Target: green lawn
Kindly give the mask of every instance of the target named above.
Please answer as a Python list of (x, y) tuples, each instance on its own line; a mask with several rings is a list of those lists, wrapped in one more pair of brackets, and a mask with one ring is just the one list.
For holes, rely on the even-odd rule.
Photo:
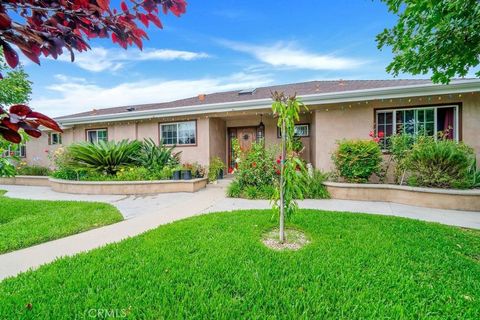
[(15, 199), (2, 196), (5, 192), (0, 190), (0, 254), (14, 250), (31, 246), (36, 244), (63, 237), (84, 231), (117, 222), (123, 219), (119, 211), (114, 207), (108, 204), (88, 202), (62, 201), (42, 201)]
[(0, 319), (87, 319), (98, 313), (112, 312), (130, 319), (194, 318), (199, 319), (283, 318), (292, 319), (480, 319), (480, 232), (465, 230), (400, 218), (304, 210), (296, 216), (294, 227), (306, 231), (311, 243), (299, 251), (281, 252), (269, 250), (260, 241), (262, 234), (275, 226), (271, 211), (248, 211), (200, 216), (163, 226), (136, 237), (70, 258), (66, 258), (15, 278), (8, 279), (0, 283)]

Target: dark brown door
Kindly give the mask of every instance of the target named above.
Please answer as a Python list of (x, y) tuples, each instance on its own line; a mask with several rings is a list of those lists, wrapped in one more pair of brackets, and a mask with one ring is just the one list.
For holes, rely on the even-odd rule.
[(233, 169), (235, 166), (235, 159), (233, 159), (232, 141), (233, 137), (238, 139), (239, 145), (242, 151), (246, 151), (250, 150), (253, 142), (256, 141), (256, 137), (257, 127), (245, 127), (243, 128), (229, 128), (228, 131), (229, 140), (228, 142), (229, 168)]
[(246, 128), (241, 128), (237, 129), (237, 138), (239, 142), (240, 149), (245, 152), (245, 151), (249, 151), (252, 145), (252, 144), (256, 139), (256, 128), (254, 127), (250, 127)]

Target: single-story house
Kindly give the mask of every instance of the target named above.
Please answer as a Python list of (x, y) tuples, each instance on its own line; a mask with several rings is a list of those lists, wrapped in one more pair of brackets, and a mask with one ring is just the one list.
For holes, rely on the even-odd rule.
[(38, 139), (31, 139), (18, 153), (26, 158), (27, 163), (45, 166), (49, 165), (48, 151), (80, 141), (118, 140), (151, 138), (169, 145), (176, 145), (177, 151), (181, 151), (182, 162), (196, 162), (207, 166), (212, 157), (219, 156), (227, 165), (232, 166), (231, 140), (238, 137), (242, 147), (247, 148), (254, 141), (263, 136), (267, 145), (281, 142), (271, 108), (271, 91), (282, 91), (288, 94), (297, 94), (309, 109), (303, 111), (296, 130), (306, 148), (302, 156), (315, 167), (326, 171), (332, 168), (331, 154), (338, 140), (349, 138), (369, 139), (369, 132), (373, 129), (388, 136), (403, 128), (411, 132), (423, 130), (432, 135), (449, 128), (451, 138), (469, 144), (480, 156), (480, 79), (456, 80), (447, 85), (433, 84), (430, 80), (357, 80), (315, 81), (209, 94), (200, 94), (196, 97), (168, 102), (99, 109), (55, 118), (65, 130), (63, 134), (48, 132)]

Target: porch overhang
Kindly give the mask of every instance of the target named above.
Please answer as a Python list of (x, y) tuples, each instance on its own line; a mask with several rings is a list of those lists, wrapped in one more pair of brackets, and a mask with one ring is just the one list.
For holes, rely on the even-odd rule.
[[(480, 92), (480, 79), (473, 80), (462, 80), (452, 81), (449, 85), (433, 84), (424, 84), (394, 87), (379, 88), (348, 91), (329, 93), (323, 93), (299, 96), (306, 105), (318, 105), (318, 106), (330, 104), (354, 102), (362, 100), (377, 100), (414, 97), (436, 95), (455, 94), (471, 92)], [(266, 99), (261, 99), (200, 105), (193, 105), (169, 108), (126, 112), (114, 114), (96, 115), (57, 119), (62, 126), (69, 126), (83, 124), (138, 120), (197, 115), (204, 114), (229, 112), (244, 111), (252, 111), (266, 109), (271, 107), (271, 98)]]

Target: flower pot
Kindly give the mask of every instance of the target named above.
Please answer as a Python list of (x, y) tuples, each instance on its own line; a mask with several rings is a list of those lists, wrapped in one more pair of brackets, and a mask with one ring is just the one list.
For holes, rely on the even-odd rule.
[(174, 171), (173, 172), (173, 180), (180, 180), (181, 178), (181, 172), (180, 170), (176, 170)]
[(223, 169), (220, 169), (218, 174), (217, 179), (223, 179), (224, 175)]
[(183, 180), (190, 180), (192, 179), (192, 175), (190, 170), (182, 170), (182, 174)]

